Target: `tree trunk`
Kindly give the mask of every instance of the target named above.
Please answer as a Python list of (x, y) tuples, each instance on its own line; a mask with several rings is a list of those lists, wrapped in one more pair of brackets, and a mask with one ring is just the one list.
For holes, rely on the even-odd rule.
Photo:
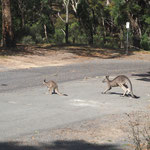
[(65, 31), (66, 32), (65, 36), (66, 44), (68, 44), (68, 37), (69, 37), (68, 33), (69, 35), (68, 31), (69, 17), (69, 4), (70, 0), (67, 0), (66, 5), (65, 3), (66, 7), (66, 26), (65, 24), (66, 28)]
[(13, 47), (15, 46), (14, 33), (13, 35), (12, 24), (11, 12), (10, 7), (10, 0), (1, 0), (2, 6), (2, 46), (5, 47)]
[(25, 10), (23, 0), (18, 0), (18, 4), (21, 14), (21, 23), (23, 29), (25, 25)]
[(48, 40), (47, 29), (46, 25), (44, 23), (44, 30), (46, 42)]
[(65, 39), (67, 45), (68, 43), (68, 23), (66, 21), (66, 25), (65, 34)]
[(89, 34), (89, 37), (88, 41), (89, 45), (93, 45), (93, 33), (92, 26)]
[(133, 41), (133, 45), (137, 47), (140, 47), (140, 39), (142, 36), (142, 32), (140, 27), (138, 23), (138, 18), (134, 19), (132, 15), (128, 12), (128, 16), (130, 20), (131, 24), (131, 25), (133, 28), (133, 34), (134, 32)]
[(64, 33), (65, 31), (65, 43), (68, 44), (69, 43), (68, 39), (69, 33), (68, 29), (69, 23), (69, 6), (70, 0), (63, 0), (64, 6), (65, 6), (66, 14), (66, 19), (64, 20), (60, 15), (58, 11), (58, 15), (59, 17), (65, 24), (65, 30), (61, 29), (63, 32)]

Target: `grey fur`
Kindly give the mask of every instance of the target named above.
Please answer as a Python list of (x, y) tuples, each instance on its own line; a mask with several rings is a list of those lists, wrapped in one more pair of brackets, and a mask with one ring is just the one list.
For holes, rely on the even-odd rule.
[[(130, 92), (131, 96), (131, 97), (135, 98), (139, 98), (133, 94), (132, 84), (130, 80), (127, 76), (123, 75), (120, 75), (118, 76), (112, 80), (109, 79), (109, 76), (106, 76), (104, 80), (103, 81), (103, 82), (107, 82), (108, 88), (103, 92), (101, 93), (104, 94), (108, 91), (112, 89), (112, 87), (118, 87), (118, 86), (123, 89), (124, 92), (122, 96), (129, 95)], [(129, 89), (128, 87), (129, 84)]]

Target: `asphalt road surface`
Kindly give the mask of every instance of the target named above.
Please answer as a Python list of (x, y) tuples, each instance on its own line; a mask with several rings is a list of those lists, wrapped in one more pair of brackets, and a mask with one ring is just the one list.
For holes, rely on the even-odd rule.
[(64, 66), (52, 67), (47, 67), (37, 68), (27, 69), (13, 70), (2, 72), (0, 72), (0, 92), (5, 92), (23, 89), (23, 88), (36, 87), (42, 85), (43, 80), (45, 79), (50, 80), (54, 80), (58, 82), (64, 82), (81, 79), (88, 77), (92, 77), (109, 75), (126, 74), (130, 74), (128, 75), (135, 74), (146, 73), (150, 71), (150, 62), (148, 61), (144, 61), (120, 60), (110, 59), (102, 60), (94, 59), (96, 60), (86, 61), (82, 63)]
[[(9, 141), (15, 138), (41, 131), (45, 131), (51, 129), (61, 127), (68, 124), (73, 124), (77, 122), (94, 118), (104, 116), (108, 114), (120, 114), (138, 110), (146, 110), (150, 109), (147, 107), (150, 103), (150, 72), (150, 62), (146, 61), (112, 60), (99, 60), (87, 61), (83, 63), (58, 67), (49, 67), (26, 69), (5, 71), (0, 73), (0, 141)], [(114, 77), (119, 74), (125, 74), (130, 77), (133, 84), (135, 94), (140, 97), (138, 100), (127, 97), (120, 97), (122, 90), (117, 88), (112, 90), (112, 93), (106, 94), (100, 94), (107, 86), (101, 82), (105, 74)], [(49, 95), (46, 88), (42, 84), (44, 77), (48, 80), (51, 79), (57, 81), (59, 86), (60, 92), (68, 94), (68, 97), (55, 95)]]

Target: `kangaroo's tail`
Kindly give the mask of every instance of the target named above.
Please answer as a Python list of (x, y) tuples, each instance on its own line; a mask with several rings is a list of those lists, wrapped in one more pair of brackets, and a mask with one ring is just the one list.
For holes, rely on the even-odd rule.
[(55, 89), (55, 91), (58, 95), (63, 96), (69, 96), (67, 94), (63, 94), (58, 91), (58, 89)]
[(133, 91), (132, 84), (129, 78), (127, 76), (126, 78), (129, 83), (130, 87), (129, 86), (130, 90), (129, 88), (132, 99), (133, 98), (141, 98), (133, 94)]
[(132, 97), (137, 99), (141, 97), (134, 95), (132, 96), (131, 94)]

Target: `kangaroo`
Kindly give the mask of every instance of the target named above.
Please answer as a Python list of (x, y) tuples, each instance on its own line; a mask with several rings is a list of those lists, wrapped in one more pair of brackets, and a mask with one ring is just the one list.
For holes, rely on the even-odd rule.
[(57, 83), (51, 80), (52, 81), (46, 81), (44, 78), (43, 84), (46, 85), (50, 93), (51, 96), (54, 92), (55, 93), (62, 96), (69, 96), (67, 94), (63, 94), (59, 92)]
[[(112, 80), (109, 79), (109, 76), (106, 76), (104, 80), (101, 82), (104, 82), (102, 83), (107, 82), (108, 86), (108, 88), (103, 92), (101, 93), (104, 94), (108, 91), (111, 90), (112, 87), (118, 87), (118, 86), (123, 89), (124, 92), (122, 96), (124, 97), (127, 93), (127, 96), (130, 92), (132, 98), (140, 98), (136, 96), (133, 94), (132, 84), (130, 80), (127, 76), (123, 75), (120, 75), (118, 76)], [(128, 87), (129, 84), (129, 89)]]

